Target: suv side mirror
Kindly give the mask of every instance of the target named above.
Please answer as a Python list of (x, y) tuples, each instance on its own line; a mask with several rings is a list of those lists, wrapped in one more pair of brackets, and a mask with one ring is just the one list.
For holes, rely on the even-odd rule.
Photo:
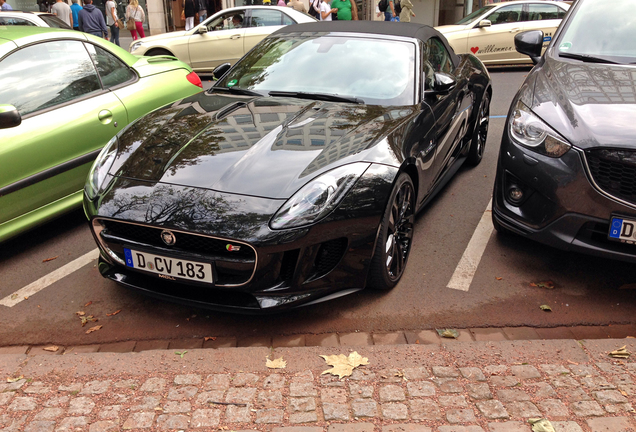
[(213, 76), (218, 80), (220, 80), (230, 68), (232, 64), (228, 63), (223, 63), (215, 68), (213, 71)]
[(21, 116), (17, 109), (12, 105), (4, 104), (0, 104), (0, 129), (12, 128), (21, 125)]
[(484, 19), (484, 20), (479, 21), (478, 25), (475, 27), (478, 28), (488, 27), (492, 26), (492, 22), (489, 20), (488, 19)]
[(518, 52), (529, 56), (534, 64), (537, 64), (540, 58), (543, 45), (544, 33), (540, 30), (532, 30), (519, 33), (514, 38), (515, 47)]

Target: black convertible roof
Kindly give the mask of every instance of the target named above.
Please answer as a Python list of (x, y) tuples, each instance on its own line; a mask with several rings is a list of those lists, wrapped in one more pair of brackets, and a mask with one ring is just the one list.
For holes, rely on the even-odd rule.
[(351, 33), (372, 34), (415, 38), (425, 42), (432, 37), (435, 37), (442, 41), (451, 55), (454, 65), (458, 64), (459, 59), (442, 34), (433, 28), (427, 25), (415, 23), (407, 23), (380, 21), (325, 21), (296, 24), (283, 27), (272, 34), (272, 36), (282, 36), (286, 34), (299, 33), (331, 33), (335, 32), (342, 33)]

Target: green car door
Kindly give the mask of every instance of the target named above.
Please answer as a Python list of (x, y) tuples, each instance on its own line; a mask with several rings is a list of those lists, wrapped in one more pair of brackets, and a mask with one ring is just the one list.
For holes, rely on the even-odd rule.
[[(85, 43), (75, 40), (54, 40), (31, 45), (15, 51), (0, 62), (0, 101), (15, 106), (23, 119), (19, 126), (0, 130), (0, 159), (2, 166), (0, 173), (0, 239), (9, 234), (14, 234), (30, 226), (34, 218), (41, 221), (54, 216), (71, 201), (81, 202), (81, 192), (85, 178), (94, 158), (105, 143), (128, 123), (126, 109), (116, 95), (103, 87)], [(125, 68), (123, 80), (133, 80), (137, 77), (129, 68)], [(23, 68), (27, 60), (31, 64), (31, 68)]]

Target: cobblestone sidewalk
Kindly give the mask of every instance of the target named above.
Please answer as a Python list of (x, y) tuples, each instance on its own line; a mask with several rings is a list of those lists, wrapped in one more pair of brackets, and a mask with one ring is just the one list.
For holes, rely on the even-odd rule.
[[(548, 418), (557, 432), (611, 432), (636, 431), (636, 421), (633, 405), (636, 401), (636, 363), (609, 358), (606, 353), (624, 344), (633, 349), (636, 343), (629, 340), (577, 341), (475, 342), (436, 346), (364, 347), (356, 351), (369, 359), (370, 364), (356, 369), (352, 376), (342, 379), (320, 373), (329, 368), (317, 354), (348, 353), (354, 349), (297, 348), (285, 349), (243, 348), (182, 352), (162, 351), (122, 354), (105, 353), (49, 356), (0, 355), (0, 430), (34, 432), (73, 431), (191, 431), (246, 430), (286, 432), (393, 431), (431, 432), (531, 432), (529, 418)], [(287, 359), (289, 368), (269, 371), (265, 366), (266, 356)]]

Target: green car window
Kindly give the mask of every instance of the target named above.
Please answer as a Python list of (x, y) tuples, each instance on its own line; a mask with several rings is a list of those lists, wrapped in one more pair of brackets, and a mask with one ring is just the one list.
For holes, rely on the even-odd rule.
[(15, 106), (22, 116), (41, 110), (57, 106), (102, 90), (95, 68), (82, 42), (66, 40), (68, 41), (54, 41), (28, 46), (13, 53), (0, 62), (0, 81), (3, 85), (0, 89), (0, 101)]
[(123, 84), (135, 78), (135, 74), (126, 64), (109, 52), (100, 47), (86, 43), (86, 47), (96, 67), (102, 82), (103, 87), (107, 89), (113, 87)]

